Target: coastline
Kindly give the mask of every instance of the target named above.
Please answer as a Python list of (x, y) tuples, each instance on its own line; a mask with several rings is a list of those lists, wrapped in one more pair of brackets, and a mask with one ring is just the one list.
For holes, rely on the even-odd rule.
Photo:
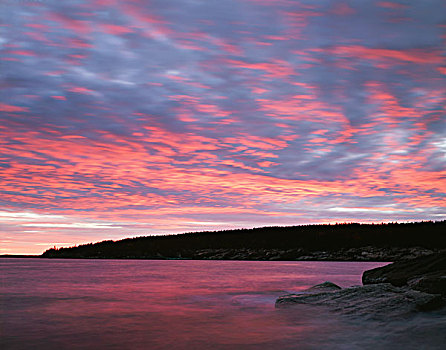
[(323, 306), (336, 313), (358, 316), (364, 319), (370, 318), (375, 319), (386, 319), (410, 315), (414, 315), (419, 312), (427, 312), (439, 310), (445, 311), (446, 301), (446, 250), (439, 253), (408, 260), (396, 262), (369, 270), (364, 271), (362, 275), (362, 286), (343, 288), (329, 281), (319, 284), (297, 293), (284, 295), (278, 298), (275, 304), (277, 308), (302, 305)]
[(2, 254), (4, 255), (0, 255), (0, 258), (40, 258), (43, 256), (39, 255), (30, 255), (12, 254)]
[(325, 261), (399, 261), (429, 255), (446, 249), (446, 221), (434, 222), (371, 224), (352, 223), (335, 225), (311, 225), (280, 227), (264, 227), (249, 229), (237, 229), (222, 231), (193, 232), (175, 235), (153, 236), (144, 236), (122, 239), (117, 241), (109, 240), (68, 247), (52, 248), (45, 251), (41, 256), (47, 258), (96, 258), (119, 259), (177, 259), (210, 260)]
[(29, 257), (55, 259), (121, 259), (154, 260), (213, 260), (268, 261), (334, 261), (357, 262), (390, 262), (407, 260), (439, 253), (445, 249), (429, 249), (421, 247), (399, 248), (400, 247), (387, 248), (369, 247), (351, 248), (331, 251), (325, 250), (310, 251), (302, 249), (291, 249), (287, 250), (277, 249), (205, 249), (183, 252), (178, 254), (164, 255), (160, 254), (152, 255), (113, 255), (97, 254), (93, 255), (71, 254), (43, 254), (39, 256), (26, 256)]

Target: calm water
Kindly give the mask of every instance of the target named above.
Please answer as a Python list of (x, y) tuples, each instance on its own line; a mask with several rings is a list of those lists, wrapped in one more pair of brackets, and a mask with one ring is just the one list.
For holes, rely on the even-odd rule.
[(376, 325), (360, 324), (314, 308), (275, 309), (274, 302), (278, 296), (303, 289), (328, 280), (343, 286), (359, 285), (362, 271), (384, 264), (379, 263), (323, 262), (259, 262), (235, 261), (74, 260), (5, 259), (0, 259), (1, 279), (1, 327), (2, 349), (243, 349), (319, 349), (323, 347), (330, 349), (371, 349), (392, 348), (395, 342), (405, 339), (404, 328), (397, 330), (376, 329)]

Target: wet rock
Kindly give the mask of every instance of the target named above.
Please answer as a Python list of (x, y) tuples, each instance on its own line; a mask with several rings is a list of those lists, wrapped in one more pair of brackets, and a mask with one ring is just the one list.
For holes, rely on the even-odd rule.
[(438, 253), (420, 257), (410, 260), (396, 262), (385, 266), (363, 272), (362, 281), (364, 285), (380, 283), (389, 283), (395, 286), (408, 286), (419, 291), (435, 294), (439, 294), (446, 295), (446, 251)]
[(446, 295), (446, 271), (441, 271), (443, 272), (438, 272), (412, 278), (407, 281), (407, 285), (411, 288), (420, 291), (436, 294), (440, 294), (444, 296)]
[(309, 293), (326, 292), (338, 291), (342, 289), (341, 287), (331, 282), (327, 281), (326, 282), (319, 284), (316, 285), (305, 290), (305, 292)]
[(309, 305), (323, 306), (334, 312), (342, 314), (358, 316), (365, 318), (382, 318), (403, 316), (416, 311), (423, 311), (436, 309), (443, 305), (443, 301), (440, 295), (434, 295), (414, 290), (407, 287), (396, 287), (387, 283), (382, 284), (377, 284), (352, 287), (343, 289), (329, 288), (325, 290), (318, 285), (300, 293), (287, 295), (277, 298), (276, 305), (278, 308), (304, 304)]

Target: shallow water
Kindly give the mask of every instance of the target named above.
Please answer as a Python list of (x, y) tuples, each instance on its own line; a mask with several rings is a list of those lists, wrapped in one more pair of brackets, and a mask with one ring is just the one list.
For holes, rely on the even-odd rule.
[[(305, 307), (277, 310), (274, 305), (277, 296), (298, 291), (328, 280), (345, 287), (359, 284), (362, 271), (382, 265), (384, 263), (326, 262), (197, 261), (177, 260), (57, 260), (31, 259), (0, 259), (1, 281), (1, 327), (2, 349), (253, 349), (319, 349), (324, 346), (330, 349), (394, 349), (403, 344), (405, 349), (435, 349), (443, 344), (440, 322), (442, 315), (430, 314), (419, 319), (397, 324), (391, 320), (380, 324), (347, 319), (317, 308)], [(433, 319), (438, 329), (431, 330)], [(426, 336), (435, 338), (426, 343)]]

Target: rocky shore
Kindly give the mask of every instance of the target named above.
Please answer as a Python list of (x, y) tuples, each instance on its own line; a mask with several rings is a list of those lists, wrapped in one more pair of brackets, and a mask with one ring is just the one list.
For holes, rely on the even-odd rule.
[(70, 250), (65, 253), (54, 252), (45, 253), (40, 257), (47, 258), (78, 258), (82, 259), (86, 258), (103, 259), (166, 259), (209, 260), (239, 260), (262, 261), (352, 261), (375, 262), (405, 261), (412, 259), (431, 255), (439, 253), (445, 250), (435, 249), (430, 249), (422, 247), (385, 247), (366, 246), (362, 247), (325, 250), (311, 250), (302, 248), (286, 249), (275, 249), (232, 248), (184, 249), (178, 252), (169, 252), (169, 254), (164, 254), (160, 252), (148, 254), (147, 253), (110, 255), (105, 254), (100, 251), (94, 254), (82, 253), (71, 254)]
[(206, 249), (198, 250), (187, 257), (199, 260), (203, 259), (214, 260), (280, 260), (319, 261), (402, 261), (431, 255), (441, 251), (419, 247), (397, 247), (385, 248), (369, 246), (364, 247), (340, 249), (336, 250), (316, 250), (314, 251), (302, 249), (291, 249), (287, 250), (279, 249)]
[(439, 294), (446, 298), (446, 251), (417, 258), (411, 260), (398, 262), (379, 268), (365, 271), (362, 277), (362, 281), (364, 285), (384, 283), (389, 283), (394, 286), (399, 287), (405, 287), (424, 292), (434, 294)]
[(306, 305), (324, 306), (333, 312), (341, 314), (359, 316), (363, 318), (383, 319), (406, 316), (412, 313), (420, 311), (429, 311), (443, 309), (446, 304), (446, 251), (398, 262), (364, 272), (362, 279), (363, 285), (343, 289), (329, 281), (300, 292), (279, 297), (275, 303), (278, 308), (291, 306)]

